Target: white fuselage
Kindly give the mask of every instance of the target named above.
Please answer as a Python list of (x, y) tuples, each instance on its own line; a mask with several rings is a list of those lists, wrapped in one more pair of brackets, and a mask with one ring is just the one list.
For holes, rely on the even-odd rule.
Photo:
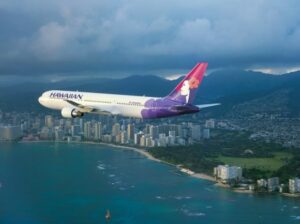
[(145, 107), (145, 102), (151, 99), (159, 99), (152, 97), (147, 97), (124, 95), (95, 93), (87, 92), (69, 91), (52, 90), (43, 93), (41, 97), (38, 99), (41, 104), (46, 107), (52, 109), (61, 110), (68, 107), (75, 107), (67, 101), (69, 100), (85, 107), (81, 110), (84, 112), (88, 108), (100, 109), (99, 110), (87, 111), (93, 113), (104, 114), (107, 112), (114, 115), (120, 115), (130, 117), (142, 118), (141, 112)]

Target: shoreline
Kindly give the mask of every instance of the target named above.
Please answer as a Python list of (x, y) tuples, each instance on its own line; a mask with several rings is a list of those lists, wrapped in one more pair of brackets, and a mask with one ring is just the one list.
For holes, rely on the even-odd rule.
[[(22, 141), (21, 139), (20, 143), (69, 143), (82, 144), (86, 144), (101, 145), (108, 146), (116, 148), (121, 148), (121, 149), (134, 151), (144, 156), (148, 159), (153, 161), (166, 164), (171, 166), (175, 166), (180, 172), (180, 168), (176, 165), (162, 160), (154, 157), (149, 152), (144, 149), (128, 146), (119, 145), (111, 143), (96, 142), (90, 141), (76, 142), (56, 141), (43, 140), (27, 141)], [(192, 174), (187, 174), (186, 172), (186, 175), (199, 179), (205, 180), (213, 182), (216, 182), (215, 178), (207, 174), (203, 173), (198, 173), (191, 171), (194, 173)]]
[[(57, 141), (45, 140), (23, 141), (22, 140), (17, 142), (22, 143), (59, 143), (88, 144), (97, 145), (108, 146), (125, 150), (130, 150), (138, 153), (144, 156), (148, 159), (157, 162), (166, 164), (171, 166), (176, 167), (176, 169), (182, 173), (186, 174), (188, 176), (199, 179), (208, 181), (213, 182), (215, 186), (230, 190), (232, 192), (245, 194), (253, 194), (257, 193), (257, 192), (246, 189), (236, 188), (230, 188), (229, 186), (222, 183), (216, 180), (214, 177), (204, 173), (197, 173), (191, 170), (184, 168), (185, 171), (182, 171), (182, 167), (179, 165), (173, 164), (154, 157), (146, 150), (141, 148), (137, 148), (132, 146), (121, 145), (110, 143), (97, 142), (89, 141), (75, 142)], [(300, 197), (300, 194), (281, 193), (280, 195), (287, 197), (294, 198)]]
[[(144, 149), (134, 147), (130, 146), (124, 146), (110, 143), (90, 142), (86, 141), (88, 142), (81, 142), (83, 143), (92, 144), (96, 144), (105, 145), (117, 148), (123, 148), (121, 149), (131, 150), (144, 155), (147, 159), (165, 164), (176, 167), (180, 172), (180, 168), (178, 166), (178, 165), (170, 163), (154, 157), (149, 152)], [(208, 175), (204, 173), (198, 173), (191, 171), (194, 173), (192, 174), (187, 174), (186, 172), (187, 175), (195, 178), (200, 179), (216, 182), (214, 177)]]

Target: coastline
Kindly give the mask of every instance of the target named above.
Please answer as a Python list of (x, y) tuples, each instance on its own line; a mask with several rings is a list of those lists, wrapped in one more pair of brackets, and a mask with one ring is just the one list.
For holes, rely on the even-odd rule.
[[(84, 141), (82, 142), (71, 142), (69, 143), (81, 144), (86, 144), (103, 145), (126, 150), (131, 150), (136, 152), (144, 156), (148, 159), (153, 161), (163, 163), (169, 165), (174, 166), (179, 170), (181, 169), (176, 165), (159, 159), (152, 156), (149, 152), (144, 149), (134, 147), (130, 146), (126, 146), (109, 143), (98, 142), (88, 141)], [(193, 172), (193, 174), (187, 174), (187, 175), (195, 178), (209, 181), (214, 182), (216, 182), (215, 178), (207, 174), (203, 173), (197, 173)], [(24, 143), (67, 143), (69, 142), (63, 141), (51, 141), (47, 140), (23, 141), (22, 140), (19, 142)]]
[[(184, 168), (184, 172), (181, 166), (179, 165), (173, 164), (154, 157), (146, 150), (141, 148), (137, 148), (132, 146), (119, 145), (111, 143), (96, 142), (90, 141), (75, 142), (57, 141), (42, 140), (26, 141), (22, 141), (21, 139), (20, 143), (58, 143), (89, 144), (107, 146), (124, 150), (129, 150), (134, 151), (144, 156), (148, 159), (157, 162), (166, 164), (172, 166), (176, 167), (178, 170), (187, 175), (194, 178), (210, 181), (210, 182), (214, 182), (214, 185), (218, 187), (224, 188), (236, 193), (249, 194), (253, 194), (257, 192), (255, 192), (247, 189), (237, 188), (231, 188), (227, 185), (220, 182), (215, 179), (214, 177), (204, 173), (197, 173), (191, 170)], [(283, 196), (288, 197), (295, 198), (300, 197), (300, 194), (295, 195), (295, 194), (286, 193), (282, 193)]]
[[(177, 166), (176, 164), (173, 164), (162, 160), (154, 157), (149, 152), (144, 149), (134, 147), (130, 146), (125, 146), (113, 144), (112, 143), (92, 142), (87, 141), (85, 142), (80, 142), (78, 143), (91, 144), (96, 144), (110, 146), (115, 148), (119, 148), (127, 150), (131, 150), (143, 155), (148, 159), (153, 161), (163, 163), (171, 166), (175, 166), (178, 170), (180, 170)], [(186, 174), (188, 175), (195, 178), (200, 179), (216, 182), (214, 177), (208, 175), (203, 173), (197, 173), (193, 172), (193, 174)]]
[[(72, 142), (62, 141), (40, 140), (27, 141), (22, 140), (17, 142), (22, 143), (58, 143), (85, 144), (91, 144), (96, 145), (109, 146), (114, 148), (118, 148), (124, 150), (129, 150), (134, 151), (144, 156), (148, 159), (157, 162), (163, 163), (171, 166), (175, 166), (178, 170), (185, 174), (194, 178), (210, 181), (215, 183), (214, 186), (225, 188), (233, 192), (245, 194), (253, 194), (258, 192), (256, 192), (251, 190), (239, 188), (231, 188), (227, 185), (220, 182), (215, 179), (214, 177), (204, 173), (197, 173), (191, 170), (184, 168), (183, 168), (179, 165), (173, 164), (163, 160), (156, 158), (153, 156), (146, 150), (141, 148), (137, 148), (132, 146), (121, 145), (110, 143), (97, 142), (89, 141), (76, 142), (76, 141)], [(292, 198), (296, 198), (300, 197), (300, 194), (282, 193), (280, 194), (283, 196)]]

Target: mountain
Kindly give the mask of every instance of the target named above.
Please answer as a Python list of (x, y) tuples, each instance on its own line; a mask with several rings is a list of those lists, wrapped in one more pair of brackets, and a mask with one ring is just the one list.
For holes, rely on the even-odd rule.
[[(277, 76), (264, 74), (259, 72), (245, 71), (234, 69), (228, 69), (215, 72), (204, 78), (196, 99), (197, 104), (204, 103), (221, 102), (223, 105), (214, 110), (216, 116), (235, 116), (235, 114), (243, 114), (247, 116), (250, 114), (263, 112), (270, 113), (284, 113), (293, 116), (298, 116), (300, 109), (299, 99), (300, 95), (300, 72), (293, 73)], [(37, 99), (44, 91), (52, 89), (73, 90), (99, 92), (134, 95), (157, 96), (165, 96), (178, 84), (181, 78), (171, 81), (152, 75), (145, 76), (135, 75), (120, 79), (112, 79), (108, 78), (87, 80), (50, 83), (25, 83), (0, 89), (0, 109), (8, 111), (9, 110), (26, 111), (44, 109), (38, 104)]]
[(279, 83), (275, 86), (270, 89), (259, 91), (254, 92), (253, 94), (249, 93), (245, 93), (240, 95), (235, 95), (232, 99), (228, 96), (223, 98), (223, 101), (231, 111), (227, 111), (227, 115), (230, 116), (242, 115), (243, 116), (250, 116), (254, 114), (279, 114), (284, 116), (293, 117), (300, 117), (300, 101), (299, 103), (300, 95), (300, 72), (290, 74), (279, 78)]
[(136, 75), (120, 79), (98, 79), (67, 82), (45, 83), (24, 83), (13, 86), (3, 87), (0, 90), (0, 109), (8, 111), (10, 110), (23, 111), (38, 110), (43, 108), (37, 102), (38, 97), (45, 91), (53, 89), (80, 91), (102, 92), (107, 93), (126, 94), (130, 95), (163, 96), (169, 93), (179, 81), (171, 81), (155, 76), (140, 76)]

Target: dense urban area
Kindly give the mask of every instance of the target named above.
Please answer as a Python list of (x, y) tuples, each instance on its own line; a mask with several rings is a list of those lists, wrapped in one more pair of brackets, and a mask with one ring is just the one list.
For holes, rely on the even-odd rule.
[(34, 113), (0, 112), (0, 141), (47, 141), (70, 142), (96, 142), (123, 145), (145, 149), (157, 159), (177, 165), (181, 171), (191, 175), (198, 173), (207, 174), (221, 186), (231, 188), (236, 191), (247, 192), (279, 192), (289, 196), (300, 196), (300, 182), (299, 175), (300, 159), (296, 152), (300, 145), (299, 138), (299, 119), (284, 119), (276, 116), (266, 117), (260, 116), (252, 117), (247, 120), (238, 118), (228, 119), (201, 118), (197, 115), (180, 117), (169, 119), (149, 120), (126, 118), (115, 116), (87, 116), (83, 118), (63, 119), (57, 114), (40, 114)]

